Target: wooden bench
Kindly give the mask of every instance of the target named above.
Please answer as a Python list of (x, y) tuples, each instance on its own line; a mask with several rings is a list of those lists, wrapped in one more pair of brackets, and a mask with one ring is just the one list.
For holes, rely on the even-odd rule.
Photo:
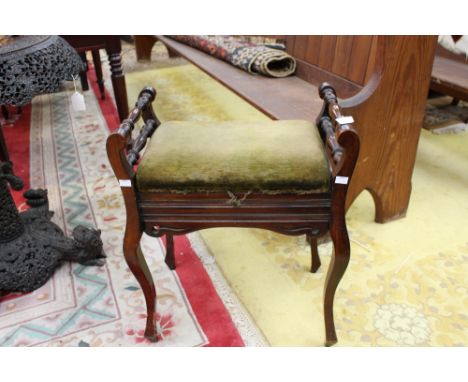
[(458, 100), (462, 100), (468, 102), (468, 61), (464, 56), (453, 53), (445, 49), (441, 46), (437, 46), (432, 73), (430, 88), (437, 92), (448, 95), (454, 98), (454, 103), (458, 102)]
[(249, 74), (193, 48), (163, 36), (135, 36), (137, 55), (138, 59), (149, 59), (152, 46), (158, 39), (166, 45), (171, 55), (178, 53), (261, 111), (274, 119), (304, 119), (313, 121), (322, 107), (317, 88), (321, 82), (327, 81), (336, 88), (345, 114), (353, 116), (361, 139), (361, 150), (354, 176), (348, 191), (347, 208), (363, 190), (369, 190), (376, 205), (375, 218), (376, 222), (384, 222), (405, 216), (408, 207), (411, 191), (411, 179), (414, 166), (418, 141), (423, 120), (436, 44), (437, 36), (285, 36), (287, 51), (297, 59), (297, 75), (281, 79), (273, 79)]

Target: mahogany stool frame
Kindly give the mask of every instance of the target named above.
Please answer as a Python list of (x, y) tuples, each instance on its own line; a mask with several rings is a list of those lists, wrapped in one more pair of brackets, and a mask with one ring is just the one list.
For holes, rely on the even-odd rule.
[[(342, 116), (335, 91), (329, 84), (323, 83), (319, 89), (319, 95), (324, 100), (323, 107), (316, 121), (321, 136), (329, 166), (331, 177), (330, 192), (303, 195), (293, 194), (270, 195), (252, 192), (244, 201), (234, 197), (227, 204), (227, 195), (219, 193), (197, 194), (154, 193), (139, 191), (135, 179), (134, 165), (138, 162), (141, 151), (160, 123), (153, 110), (152, 103), (156, 96), (156, 91), (149, 87), (143, 89), (135, 106), (116, 132), (107, 138), (107, 153), (114, 172), (119, 182), (125, 203), (127, 216), (123, 247), (126, 262), (142, 288), (146, 300), (147, 314), (145, 336), (152, 341), (157, 341), (157, 334), (155, 325), (156, 291), (153, 280), (140, 247), (140, 240), (143, 233), (156, 237), (166, 236), (166, 263), (170, 269), (175, 269), (173, 236), (213, 227), (242, 227), (266, 229), (289, 235), (306, 235), (311, 247), (311, 271), (315, 272), (321, 266), (317, 248), (317, 238), (329, 233), (334, 249), (325, 284), (324, 293), (325, 345), (330, 346), (338, 342), (334, 325), (333, 306), (335, 291), (347, 267), (350, 257), (350, 245), (345, 220), (345, 201), (348, 188), (359, 153), (359, 137), (352, 125), (352, 118)], [(132, 131), (141, 115), (145, 123), (136, 139), (132, 139)]]

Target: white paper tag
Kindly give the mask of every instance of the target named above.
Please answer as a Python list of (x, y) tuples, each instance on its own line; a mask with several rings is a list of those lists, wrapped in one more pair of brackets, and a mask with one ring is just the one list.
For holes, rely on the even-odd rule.
[(354, 123), (354, 120), (352, 116), (344, 116), (336, 118), (336, 122), (341, 125), (350, 124)]
[(86, 110), (85, 99), (84, 101), (84, 96), (76, 91), (75, 91), (71, 97), (71, 101), (73, 109), (76, 111), (84, 111)]
[(129, 179), (125, 179), (123, 180), (119, 179), (120, 188), (121, 187), (131, 188), (131, 181)]
[(335, 181), (336, 184), (346, 184), (344, 185), (348, 184), (348, 182), (349, 178), (347, 177), (340, 176), (336, 176)]

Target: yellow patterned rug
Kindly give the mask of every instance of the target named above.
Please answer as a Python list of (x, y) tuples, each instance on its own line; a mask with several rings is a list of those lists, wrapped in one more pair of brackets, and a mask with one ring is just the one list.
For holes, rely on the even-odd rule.
[[(370, 195), (365, 193), (359, 197), (348, 212), (347, 219), (352, 245), (352, 252), (350, 265), (337, 291), (335, 302), (335, 317), (339, 346), (467, 346), (468, 340), (468, 132), (452, 135), (435, 135), (422, 130), (413, 180), (413, 191), (409, 210), (406, 218), (382, 225), (373, 222), (374, 207)], [(331, 252), (330, 243), (319, 247), (323, 267), (315, 274), (309, 273), (310, 251), (303, 237), (288, 237), (266, 231), (247, 229), (214, 229), (201, 232), (202, 238), (237, 295), (250, 313), (272, 346), (322, 346), (324, 341), (322, 306), (322, 292)], [(192, 65), (181, 66), (130, 73), (126, 75), (129, 99), (132, 103), (143, 86), (150, 85), (157, 88), (156, 110), (162, 120), (266, 120), (265, 116)]]

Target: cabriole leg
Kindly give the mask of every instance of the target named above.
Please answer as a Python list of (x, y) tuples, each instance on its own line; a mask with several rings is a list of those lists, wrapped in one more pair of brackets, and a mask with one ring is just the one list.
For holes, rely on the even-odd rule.
[(99, 50), (92, 50), (92, 54), (94, 67), (96, 75), (97, 83), (100, 91), (101, 97), (101, 99), (105, 99), (105, 91), (104, 84), (103, 75)]
[(307, 234), (306, 238), (311, 248), (311, 272), (314, 273), (320, 268), (321, 264), (321, 263), (318, 251), (318, 247), (317, 238), (312, 236), (311, 234)]
[(174, 250), (174, 246), (173, 235), (171, 234), (166, 234), (166, 252), (165, 261), (168, 266), (171, 270), (175, 270), (176, 268), (175, 257)]
[(334, 322), (333, 307), (335, 293), (338, 285), (344, 274), (350, 259), (350, 245), (347, 230), (343, 218), (340, 222), (334, 225), (332, 222), (331, 236), (334, 248), (332, 257), (327, 276), (325, 285), (324, 302), (324, 312), (326, 335), (326, 339), (325, 346), (331, 346), (337, 343), (337, 339)]
[(124, 253), (125, 259), (130, 269), (140, 285), (143, 291), (146, 302), (147, 312), (147, 317), (145, 333), (145, 337), (154, 342), (157, 342), (157, 336), (155, 322), (156, 296), (156, 292), (153, 280), (145, 259), (141, 250), (139, 243), (141, 236), (141, 232), (137, 235), (131, 235), (132, 239), (127, 239), (127, 232), (126, 234), (126, 238), (124, 242)]

